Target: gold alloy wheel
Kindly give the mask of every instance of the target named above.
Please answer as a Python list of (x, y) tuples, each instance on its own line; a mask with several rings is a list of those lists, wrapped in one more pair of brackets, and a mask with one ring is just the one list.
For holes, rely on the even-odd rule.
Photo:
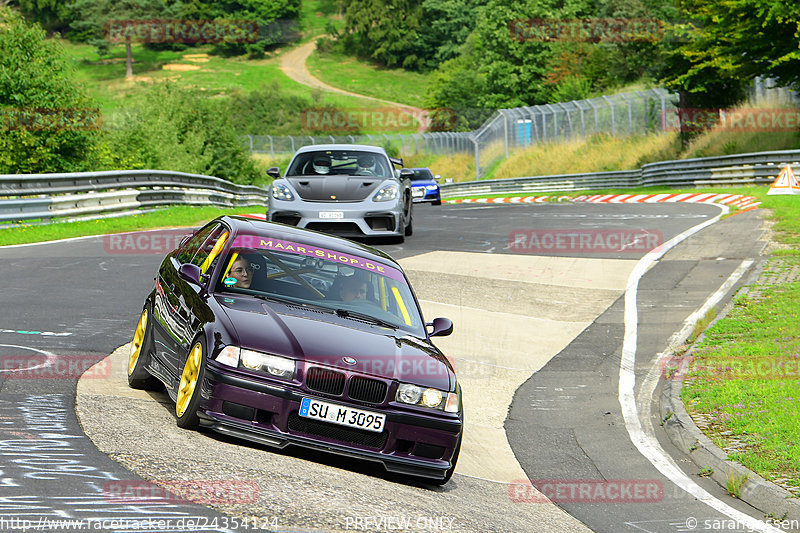
[(186, 361), (181, 378), (177, 395), (176, 406), (176, 413), (178, 417), (182, 417), (186, 411), (197, 385), (197, 380), (199, 375), (202, 358), (202, 345), (198, 341), (193, 347)]
[(128, 367), (128, 375), (130, 376), (133, 372), (140, 356), (143, 343), (144, 340), (148, 317), (148, 312), (145, 308), (143, 311), (135, 331), (134, 337), (132, 343)]

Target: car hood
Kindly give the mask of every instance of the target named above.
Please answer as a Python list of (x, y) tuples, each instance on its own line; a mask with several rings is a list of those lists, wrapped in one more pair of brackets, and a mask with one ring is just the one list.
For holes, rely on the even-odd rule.
[(370, 196), (385, 179), (380, 177), (336, 175), (332, 176), (306, 176), (285, 178), (302, 199), (310, 201), (343, 202), (361, 201)]
[[(243, 297), (219, 299), (234, 328), (241, 347), (304, 360), (311, 363), (337, 367), (341, 369), (448, 391), (451, 387), (453, 371), (449, 362), (440, 352), (413, 337), (397, 336), (395, 331), (339, 317), (330, 313)], [(354, 358), (355, 364), (345, 364), (344, 358)]]
[(434, 185), (438, 186), (438, 183), (434, 180), (414, 180), (411, 182), (411, 186), (414, 187), (433, 185)]

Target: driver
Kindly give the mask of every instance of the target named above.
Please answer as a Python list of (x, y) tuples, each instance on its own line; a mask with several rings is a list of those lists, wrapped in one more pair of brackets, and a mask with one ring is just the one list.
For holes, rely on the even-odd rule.
[(331, 161), (330, 157), (324, 154), (315, 155), (313, 159), (312, 164), (314, 170), (317, 174), (326, 175), (330, 173), (331, 165)]
[(234, 277), (236, 281), (233, 286), (240, 288), (250, 288), (251, 283), (252, 281), (253, 269), (249, 261), (240, 255), (232, 264), (229, 272), (229, 276)]
[(346, 302), (350, 302), (354, 300), (365, 300), (367, 295), (367, 284), (366, 280), (359, 276), (353, 275), (344, 279), (339, 291), (339, 296), (342, 301)]
[(377, 162), (375, 157), (370, 155), (362, 155), (357, 158), (357, 163), (358, 167), (357, 174), (360, 175), (376, 175), (376, 170)]

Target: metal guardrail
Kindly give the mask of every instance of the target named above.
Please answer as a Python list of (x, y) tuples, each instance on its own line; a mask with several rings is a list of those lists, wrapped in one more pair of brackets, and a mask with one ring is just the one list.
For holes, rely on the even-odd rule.
[(750, 185), (771, 183), (786, 163), (800, 166), (800, 150), (788, 150), (659, 162), (645, 165), (637, 170), (558, 175), (475, 181), (441, 185), (442, 197), (449, 198), (457, 196), (501, 193), (520, 194), (561, 191), (575, 191), (618, 188), (651, 187), (696, 187)]
[(259, 187), (238, 185), (215, 177), (169, 171), (145, 170), (132, 170), (58, 174), (0, 175), (0, 212), (0, 222), (8, 222), (84, 215), (98, 215), (166, 205), (210, 205), (223, 207), (262, 206), (266, 207), (268, 191)]

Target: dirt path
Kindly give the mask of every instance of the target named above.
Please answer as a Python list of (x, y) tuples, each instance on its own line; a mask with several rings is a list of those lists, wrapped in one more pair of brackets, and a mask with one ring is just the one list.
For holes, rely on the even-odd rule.
[(312, 75), (306, 65), (306, 60), (315, 49), (316, 41), (312, 40), (288, 52), (281, 57), (280, 68), (285, 74), (293, 80), (309, 87), (369, 100), (396, 107), (411, 114), (420, 122), (418, 132), (424, 132), (426, 128), (424, 123), (418, 119), (427, 117), (427, 112), (423, 109), (391, 101), (355, 93), (326, 84)]

